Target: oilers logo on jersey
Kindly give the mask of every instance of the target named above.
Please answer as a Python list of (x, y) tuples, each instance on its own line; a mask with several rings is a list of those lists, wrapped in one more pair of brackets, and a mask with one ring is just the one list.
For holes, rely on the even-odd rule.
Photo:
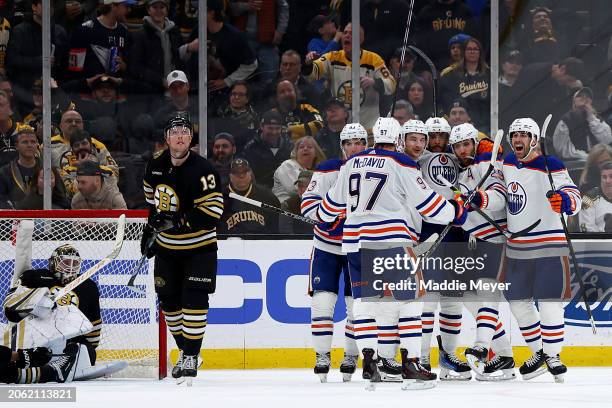
[(510, 214), (515, 215), (521, 212), (525, 208), (527, 200), (527, 196), (525, 190), (520, 183), (516, 182), (512, 182), (508, 184), (507, 203), (508, 201), (508, 210)]
[(165, 184), (159, 184), (156, 188), (154, 195), (155, 205), (158, 211), (174, 212), (178, 211), (179, 205), (179, 200), (177, 195), (173, 189), (169, 186)]
[(445, 185), (438, 181), (438, 176), (441, 175), (452, 184), (455, 184), (457, 180), (457, 172), (454, 163), (450, 160), (446, 154), (436, 154), (427, 164), (427, 170), (429, 179), (437, 185), (445, 188)]

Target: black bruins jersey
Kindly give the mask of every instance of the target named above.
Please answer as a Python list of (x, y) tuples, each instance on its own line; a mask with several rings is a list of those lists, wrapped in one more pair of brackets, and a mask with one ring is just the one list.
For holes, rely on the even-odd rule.
[[(82, 283), (57, 301), (58, 306), (67, 306), (71, 304), (75, 305), (88, 319), (93, 324), (93, 330), (86, 334), (71, 340), (73, 341), (89, 345), (95, 349), (99, 345), (102, 325), (102, 321), (100, 307), (100, 293), (97, 285), (92, 279), (87, 279)], [(48, 269), (35, 269), (23, 271), (20, 280), (22, 285), (29, 288), (45, 287), (49, 288), (52, 295), (63, 287)], [(12, 305), (20, 299), (11, 299), (12, 290), (7, 295), (5, 305), (5, 314)], [(12, 319), (7, 314), (7, 318)]]
[(191, 250), (212, 251), (217, 249), (216, 227), (223, 213), (224, 204), (219, 174), (213, 166), (204, 158), (192, 152), (184, 163), (179, 166), (173, 166), (169, 152), (165, 150), (150, 161), (145, 172), (143, 183), (146, 201), (150, 206), (151, 215), (155, 212), (177, 212), (183, 214), (187, 224), (179, 228), (174, 228), (158, 234), (156, 241), (158, 251), (187, 251)]

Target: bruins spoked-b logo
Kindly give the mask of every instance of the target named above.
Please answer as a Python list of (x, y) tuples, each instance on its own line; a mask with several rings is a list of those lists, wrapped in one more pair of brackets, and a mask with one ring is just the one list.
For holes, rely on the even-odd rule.
[(174, 190), (169, 186), (165, 184), (159, 184), (156, 188), (154, 195), (155, 205), (158, 211), (167, 211), (174, 212), (178, 211), (179, 207), (179, 199)]
[(526, 205), (527, 197), (526, 193), (523, 187), (517, 182), (511, 182), (508, 186), (507, 198), (508, 208), (510, 214), (515, 215), (519, 213), (524, 209)]
[(449, 159), (446, 154), (440, 153), (442, 154), (438, 154), (429, 161), (427, 169), (429, 178), (437, 185), (444, 186), (438, 179), (438, 175), (441, 175), (452, 184), (455, 184), (457, 177), (457, 172), (453, 161)]
[[(347, 80), (349, 81), (345, 81), (339, 85), (336, 94), (337, 98), (344, 102), (346, 108), (351, 110), (352, 106), (352, 80)], [(361, 107), (365, 99), (365, 93), (361, 87), (359, 87), (359, 103)]]
[[(73, 292), (71, 291), (67, 293), (64, 296), (57, 300), (57, 305), (62, 306), (66, 306), (73, 305), (77, 307), (79, 306), (79, 300), (78, 296)], [(59, 286), (55, 286), (50, 289), (51, 294), (54, 295), (62, 289), (63, 288)]]

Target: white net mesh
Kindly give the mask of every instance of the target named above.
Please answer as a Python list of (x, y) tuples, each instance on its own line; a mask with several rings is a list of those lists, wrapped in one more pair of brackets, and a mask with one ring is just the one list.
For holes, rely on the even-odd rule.
[[(146, 218), (126, 218), (126, 229), (123, 247), (117, 258), (91, 278), (97, 283), (100, 293), (100, 304), (103, 323), (100, 344), (97, 350), (97, 364), (113, 361), (125, 361), (129, 364), (128, 368), (114, 375), (124, 377), (157, 377), (159, 364), (158, 313), (152, 275), (152, 261), (144, 264), (136, 281), (136, 285), (144, 294), (136, 293), (126, 286), (132, 272), (140, 257), (140, 238)], [(94, 265), (112, 251), (116, 233), (116, 218), (85, 218), (34, 218), (34, 229), (32, 241), (32, 268), (46, 268), (52, 251), (61, 244), (69, 243), (76, 247), (83, 261), (81, 271), (85, 271)], [(15, 237), (20, 220), (2, 218), (0, 222), (0, 301), (4, 300), (6, 294), (11, 285), (15, 263)], [(4, 331), (9, 323), (0, 309), (0, 331)]]

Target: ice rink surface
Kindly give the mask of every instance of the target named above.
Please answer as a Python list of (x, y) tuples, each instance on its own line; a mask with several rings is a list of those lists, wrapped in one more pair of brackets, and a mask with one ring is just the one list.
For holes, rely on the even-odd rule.
[[(210, 370), (200, 371), (192, 387), (178, 386), (169, 378), (163, 381), (112, 379), (70, 384), (77, 387), (77, 403), (43, 403), (44, 407), (131, 408), (237, 407), (262, 408), (280, 407), (284, 408), (373, 407), (405, 406), (409, 404), (413, 407), (480, 407), (509, 408), (526, 407), (583, 408), (612, 406), (612, 368), (576, 368), (570, 367), (563, 384), (556, 384), (548, 373), (530, 381), (515, 380), (506, 382), (484, 383), (473, 380), (468, 382), (440, 382), (436, 388), (417, 391), (402, 391), (399, 383), (381, 383), (374, 392), (365, 391), (359, 370), (353, 382), (343, 384), (338, 370), (331, 370), (327, 384), (321, 384), (311, 370), (302, 369), (288, 370)], [(41, 407), (40, 403), (2, 403), (1, 407)]]

